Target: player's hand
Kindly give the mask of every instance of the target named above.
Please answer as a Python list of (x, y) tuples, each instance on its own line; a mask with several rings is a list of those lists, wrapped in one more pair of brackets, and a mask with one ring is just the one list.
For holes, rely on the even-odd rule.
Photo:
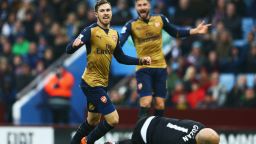
[(203, 21), (195, 28), (190, 30), (190, 34), (204, 34), (208, 33), (208, 30), (211, 25), (212, 24), (205, 24), (205, 22)]
[(81, 39), (80, 38), (76, 38), (72, 45), (72, 47), (77, 47), (82, 45), (83, 43)]
[(145, 65), (150, 65), (151, 63), (151, 58), (149, 57), (144, 57), (140, 58), (140, 64)]

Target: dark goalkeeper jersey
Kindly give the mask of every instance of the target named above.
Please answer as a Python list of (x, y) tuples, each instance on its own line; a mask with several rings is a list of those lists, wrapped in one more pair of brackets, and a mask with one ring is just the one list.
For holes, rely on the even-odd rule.
[(190, 120), (182, 120), (170, 118), (160, 117), (151, 116), (151, 117), (144, 118), (143, 120), (139, 121), (134, 131), (132, 138), (133, 144), (196, 144), (195, 137), (199, 131), (205, 127), (204, 125), (198, 122)]

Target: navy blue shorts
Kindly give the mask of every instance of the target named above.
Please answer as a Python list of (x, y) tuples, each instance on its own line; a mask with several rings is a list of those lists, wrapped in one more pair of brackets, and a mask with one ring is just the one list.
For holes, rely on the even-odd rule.
[(167, 69), (165, 68), (145, 68), (141, 69), (136, 72), (137, 86), (137, 90), (140, 97), (147, 96), (152, 96), (166, 98), (167, 90), (166, 86), (167, 76)]
[(80, 86), (82, 90), (86, 97), (87, 101), (87, 110), (90, 112), (96, 113), (100, 113), (104, 115), (106, 115), (116, 110), (109, 97), (107, 93), (107, 91), (106, 87), (92, 87), (87, 84), (84, 80), (81, 80)]

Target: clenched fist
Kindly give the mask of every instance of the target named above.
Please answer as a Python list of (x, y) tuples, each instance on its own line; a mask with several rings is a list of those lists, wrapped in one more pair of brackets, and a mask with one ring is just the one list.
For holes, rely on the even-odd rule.
[(150, 65), (151, 63), (151, 58), (147, 56), (148, 57), (144, 57), (140, 58), (140, 64), (143, 65)]
[(72, 47), (77, 47), (83, 45), (83, 43), (81, 39), (80, 38), (76, 38), (72, 45)]

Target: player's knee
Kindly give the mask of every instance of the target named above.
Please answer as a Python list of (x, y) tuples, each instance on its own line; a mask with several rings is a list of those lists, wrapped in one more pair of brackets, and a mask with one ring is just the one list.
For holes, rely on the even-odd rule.
[(142, 100), (141, 99), (140, 104), (141, 107), (150, 108), (151, 106), (151, 102), (153, 101), (149, 100), (144, 99), (146, 100)]
[(155, 109), (161, 109), (159, 110), (164, 109), (165, 109), (165, 103), (163, 102), (156, 102), (155, 105)]
[(89, 124), (89, 125), (94, 126), (98, 125), (100, 123), (100, 119), (96, 118), (90, 118), (92, 119), (87, 119)]
[(114, 116), (111, 120), (107, 121), (109, 125), (114, 126), (118, 125), (119, 121), (119, 117), (117, 115), (115, 118)]

